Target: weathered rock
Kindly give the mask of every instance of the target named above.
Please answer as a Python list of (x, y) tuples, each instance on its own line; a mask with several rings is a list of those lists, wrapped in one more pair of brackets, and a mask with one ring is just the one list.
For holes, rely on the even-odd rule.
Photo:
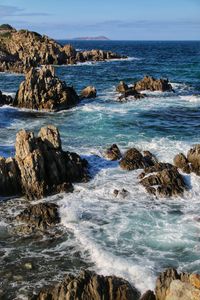
[[(19, 231), (25, 233), (30, 232), (34, 232), (35, 230), (39, 230), (43, 231), (48, 229), (48, 227), (54, 226), (60, 222), (60, 217), (58, 211), (58, 207), (56, 204), (50, 203), (41, 203), (34, 205), (30, 206), (23, 211), (18, 215), (16, 216), (16, 220), (25, 224), (21, 225), (19, 229)], [(27, 228), (28, 225), (28, 230)]]
[(123, 198), (124, 198), (128, 195), (128, 191), (127, 190), (123, 188), (122, 190), (117, 190), (116, 188), (113, 192), (113, 194), (115, 197), (119, 196)]
[(165, 300), (199, 300), (200, 298), (200, 290), (198, 289), (197, 289), (190, 284), (186, 282), (182, 282), (179, 280), (176, 280), (172, 281), (169, 288), (167, 292), (167, 296), (166, 296)]
[(119, 100), (122, 101), (122, 100), (127, 98), (131, 96), (132, 96), (136, 99), (140, 99), (145, 97), (147, 95), (139, 93), (134, 87), (130, 87), (124, 82), (122, 80), (116, 88), (116, 91), (120, 93), (121, 95), (119, 96)]
[(180, 153), (175, 156), (173, 161), (175, 166), (180, 169), (184, 172), (189, 174), (191, 170), (190, 171), (190, 166), (188, 161), (187, 159), (183, 153)]
[(168, 164), (160, 163), (158, 163), (153, 166), (145, 169), (143, 173), (138, 177), (143, 178), (140, 182), (146, 189), (150, 194), (153, 194), (160, 197), (168, 197), (182, 195), (184, 191), (187, 187), (182, 176), (178, 171), (177, 168), (172, 165)]
[(144, 294), (142, 296), (140, 299), (141, 300), (156, 300), (156, 299), (155, 295), (153, 291), (150, 290), (148, 291)]
[(116, 91), (120, 93), (122, 93), (126, 92), (129, 88), (127, 84), (123, 81), (120, 81), (119, 85), (116, 87)]
[(191, 171), (195, 173), (200, 176), (200, 145), (197, 145), (195, 146), (188, 151), (187, 155), (187, 159), (190, 164), (191, 164)]
[(168, 80), (169, 79), (156, 79), (150, 76), (145, 76), (143, 79), (135, 83), (133, 87), (135, 90), (140, 91), (148, 90), (153, 91), (163, 91), (161, 92), (169, 91), (173, 91), (173, 89), (171, 85)]
[(80, 97), (79, 95), (80, 99), (84, 99), (84, 98), (88, 99), (91, 98), (95, 98), (97, 96), (97, 92), (95, 87), (93, 86), (89, 86), (85, 88), (81, 91)]
[(116, 144), (114, 144), (106, 150), (105, 153), (106, 158), (113, 161), (115, 160), (119, 160), (122, 156), (119, 148)]
[(147, 152), (144, 152), (144, 157), (141, 152), (140, 152), (135, 148), (131, 148), (126, 152), (124, 156), (120, 162), (120, 167), (123, 169), (127, 170), (131, 170), (142, 169), (146, 167), (153, 166), (156, 158), (155, 158), (149, 151), (147, 156)]
[(106, 60), (115, 59), (127, 58), (126, 56), (122, 56), (118, 54), (111, 51), (106, 51), (95, 49), (91, 50), (83, 51), (77, 53), (76, 57), (76, 61), (83, 61), (81, 62), (90, 61), (102, 61)]
[(42, 290), (38, 295), (31, 298), (33, 300), (82, 300), (98, 300), (102, 299), (109, 300), (139, 300), (140, 293), (125, 280), (114, 276), (105, 276), (98, 275), (90, 271), (83, 271), (76, 277), (72, 275), (67, 275), (62, 282), (54, 287), (47, 289)]
[(0, 195), (3, 196), (21, 195), (22, 191), (21, 190), (21, 185), (20, 172), (17, 164), (15, 159), (13, 158), (8, 158), (6, 159), (2, 157), (0, 157)]
[(18, 107), (22, 107), (31, 109), (42, 110), (54, 111), (58, 110), (67, 109), (75, 105), (79, 102), (79, 98), (75, 91), (72, 87), (67, 86), (64, 82), (60, 80), (55, 76), (55, 72), (53, 66), (44, 66), (40, 69), (32, 68), (26, 75), (25, 81), (21, 83), (16, 95), (13, 105)]
[(159, 275), (156, 281), (156, 289), (155, 287), (156, 300), (164, 300), (166, 299), (167, 291), (170, 286), (170, 285), (173, 280), (180, 279), (180, 276), (176, 270), (177, 269), (170, 268), (166, 270)]
[(12, 97), (8, 95), (2, 94), (1, 90), (0, 92), (0, 106), (7, 105), (12, 105), (13, 101), (13, 98)]

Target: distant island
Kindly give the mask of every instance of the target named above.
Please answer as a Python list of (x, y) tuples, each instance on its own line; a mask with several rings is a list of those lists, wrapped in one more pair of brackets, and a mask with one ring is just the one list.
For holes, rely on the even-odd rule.
[(104, 36), (99, 36), (95, 37), (79, 37), (72, 39), (75, 40), (90, 40), (88, 41), (93, 40), (100, 40), (101, 41), (110, 40), (110, 39)]

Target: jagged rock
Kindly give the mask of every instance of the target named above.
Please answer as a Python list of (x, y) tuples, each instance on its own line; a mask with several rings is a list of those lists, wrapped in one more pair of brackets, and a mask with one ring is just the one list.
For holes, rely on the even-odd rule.
[(120, 190), (115, 189), (113, 192), (113, 194), (115, 197), (120, 196), (123, 198), (124, 198), (128, 195), (128, 191), (123, 188), (124, 189)]
[(167, 291), (170, 285), (173, 280), (180, 279), (180, 276), (176, 270), (177, 269), (170, 268), (166, 270), (159, 275), (156, 281), (156, 285), (155, 289), (156, 299), (159, 300), (165, 300), (167, 293)]
[(175, 156), (173, 161), (175, 166), (180, 169), (184, 172), (189, 174), (191, 170), (190, 171), (190, 166), (188, 161), (187, 159), (183, 153), (180, 153)]
[(191, 171), (197, 174), (198, 175), (200, 175), (200, 145), (197, 145), (195, 146), (188, 151), (187, 155), (187, 159), (188, 161), (191, 165)]
[(93, 50), (89, 50), (80, 52), (77, 53), (76, 60), (79, 61), (102, 61), (106, 60), (115, 59), (127, 58), (126, 56), (122, 56), (118, 54), (111, 51), (106, 51), (94, 49)]
[(39, 230), (43, 231), (47, 229), (47, 228), (55, 225), (59, 223), (60, 221), (60, 217), (58, 211), (58, 207), (56, 204), (50, 203), (41, 203), (34, 205), (30, 206), (23, 211), (18, 215), (14, 218), (19, 222), (26, 223), (20, 226), (19, 225), (18, 231), (21, 232), (25, 233), (29, 232), (34, 232), (35, 230)]
[(69, 300), (98, 300), (102, 299), (109, 300), (139, 300), (140, 293), (125, 280), (114, 276), (104, 276), (98, 275), (90, 271), (83, 271), (76, 277), (72, 275), (67, 275), (62, 282), (51, 288), (42, 290), (38, 295), (31, 298), (33, 300)]
[(200, 298), (200, 290), (198, 289), (197, 289), (190, 284), (186, 282), (182, 282), (179, 280), (175, 280), (173, 281), (172, 281), (168, 290), (165, 300), (199, 300)]
[(1, 90), (0, 92), (0, 106), (7, 105), (12, 105), (13, 101), (13, 98), (12, 97), (8, 95), (2, 94)]
[(6, 159), (2, 157), (0, 157), (0, 195), (3, 196), (21, 195), (21, 187), (20, 172), (17, 164), (15, 159), (13, 158), (8, 158)]
[(120, 150), (116, 144), (114, 144), (106, 150), (105, 153), (106, 158), (113, 161), (115, 160), (119, 160), (122, 156)]
[(163, 91), (161, 92), (169, 91), (173, 91), (173, 89), (171, 85), (168, 80), (169, 79), (156, 79), (150, 76), (146, 76), (141, 80), (139, 81), (134, 84), (133, 88), (138, 91), (148, 90), (153, 91)]
[(122, 93), (126, 92), (129, 88), (127, 84), (123, 81), (120, 81), (119, 85), (116, 87), (116, 91), (120, 93)]
[(140, 182), (146, 189), (150, 194), (152, 194), (156, 195), (160, 197), (169, 197), (173, 196), (182, 195), (184, 191), (187, 187), (182, 176), (178, 171), (177, 168), (170, 164), (160, 163), (158, 163), (151, 167), (145, 168), (143, 173), (141, 173), (139, 177), (143, 178)]
[(120, 162), (120, 167), (123, 169), (127, 170), (131, 170), (142, 169), (146, 167), (153, 166), (155, 162), (156, 158), (149, 152), (144, 152), (144, 157), (141, 152), (140, 152), (135, 148), (131, 148), (126, 152), (124, 156)]
[(89, 86), (85, 88), (81, 91), (80, 98), (80, 99), (84, 99), (84, 98), (88, 99), (91, 98), (95, 98), (97, 96), (97, 92), (95, 87), (93, 86)]
[(75, 105), (79, 102), (79, 98), (75, 91), (72, 87), (67, 86), (64, 82), (60, 80), (55, 76), (55, 72), (53, 66), (44, 66), (40, 69), (32, 68), (26, 75), (25, 81), (21, 83), (16, 95), (13, 105), (18, 107), (22, 107), (31, 109), (42, 110), (54, 111), (58, 110), (67, 109)]
[(134, 87), (130, 87), (124, 82), (122, 80), (116, 88), (116, 91), (120, 93), (121, 95), (119, 96), (119, 100), (122, 101), (124, 99), (129, 98), (127, 97), (132, 96), (136, 99), (140, 99), (145, 97), (147, 95), (139, 93)]
[(19, 193), (25, 195), (29, 199), (39, 199), (55, 193), (64, 192), (72, 192), (73, 190), (72, 182), (85, 181), (88, 179), (87, 172), (87, 161), (75, 153), (66, 152), (62, 150), (62, 147), (59, 132), (56, 127), (50, 125), (41, 129), (37, 137), (35, 137), (34, 133), (23, 130), (21, 130), (17, 133), (16, 140), (16, 155), (14, 159), (7, 159), (1, 158), (0, 163), (0, 195), (15, 195)]
[(156, 300), (156, 299), (155, 295), (153, 291), (150, 290), (148, 291), (144, 294), (142, 296), (140, 299), (141, 300)]
[(76, 49), (70, 44), (66, 44), (68, 45), (64, 45), (64, 47), (62, 49), (66, 54), (68, 58), (75, 58), (77, 53)]

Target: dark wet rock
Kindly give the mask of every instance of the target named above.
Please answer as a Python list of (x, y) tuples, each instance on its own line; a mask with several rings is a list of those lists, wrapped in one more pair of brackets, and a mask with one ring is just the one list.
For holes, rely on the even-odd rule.
[(0, 106), (7, 105), (12, 105), (13, 103), (13, 98), (12, 97), (8, 95), (2, 94), (1, 90), (0, 92)]
[(191, 171), (195, 173), (196, 175), (200, 176), (200, 145), (196, 145), (188, 151), (187, 155), (187, 159), (188, 161), (191, 165)]
[(20, 172), (16, 161), (15, 158), (11, 158), (11, 157), (6, 159), (2, 157), (0, 157), (0, 196), (10, 196), (21, 195), (22, 191), (21, 190), (21, 183)]
[(55, 76), (55, 72), (53, 66), (44, 66), (40, 69), (32, 68), (26, 75), (25, 80), (21, 83), (16, 95), (14, 103), (14, 106), (26, 108), (30, 109), (43, 110), (54, 111), (58, 110), (67, 109), (75, 105), (79, 102), (79, 98), (74, 89), (68, 86), (62, 81)]
[(154, 292), (150, 290), (149, 290), (145, 293), (144, 293), (140, 299), (141, 300), (156, 300), (156, 298)]
[(81, 91), (80, 97), (79, 95), (80, 99), (85, 99), (96, 98), (97, 94), (96, 88), (93, 86), (89, 86), (85, 88)]
[(0, 195), (7, 196), (15, 195), (21, 193), (29, 199), (38, 199), (61, 192), (73, 192), (72, 182), (88, 181), (87, 166), (87, 161), (81, 158), (78, 154), (65, 151), (62, 150), (62, 148), (59, 131), (56, 127), (49, 125), (49, 126), (41, 128), (37, 138), (32, 132), (21, 130), (17, 133), (16, 140), (16, 154), (15, 158), (5, 159), (1, 157), (0, 172)]
[(116, 188), (113, 192), (113, 194), (115, 197), (119, 196), (123, 198), (124, 198), (128, 195), (128, 191), (127, 190), (123, 188), (122, 190), (117, 190)]
[(137, 100), (138, 99), (144, 98), (147, 95), (139, 93), (134, 87), (130, 86), (129, 86), (124, 82), (122, 80), (116, 88), (116, 91), (120, 93), (119, 99), (120, 101), (125, 100), (129, 97), (132, 96)]
[(180, 169), (184, 172), (189, 174), (190, 172), (191, 171), (189, 162), (183, 153), (180, 153), (175, 156), (173, 161), (175, 166)]
[(110, 160), (115, 161), (113, 160), (118, 160), (122, 157), (121, 152), (119, 148), (116, 144), (113, 144), (112, 146), (108, 148), (105, 152), (105, 157)]
[(161, 197), (168, 197), (182, 195), (187, 188), (182, 175), (178, 172), (177, 168), (170, 164), (160, 163), (158, 163), (151, 167), (145, 168), (143, 173), (138, 177), (143, 179), (140, 182), (146, 189), (148, 193)]
[(51, 227), (59, 223), (60, 223), (60, 217), (58, 211), (58, 207), (56, 204), (50, 203), (41, 203), (34, 205), (30, 206), (23, 211), (18, 215), (16, 216), (16, 220), (19, 222), (25, 223), (18, 228), (20, 232), (25, 233), (30, 232), (28, 233), (35, 231), (35, 230), (39, 230), (43, 231), (48, 229), (48, 227)]
[(68, 300), (66, 299), (75, 300), (98, 300), (102, 299), (109, 300), (139, 300), (140, 293), (125, 280), (114, 276), (102, 276), (90, 271), (83, 271), (76, 277), (72, 275), (67, 275), (62, 282), (51, 288), (43, 289), (38, 295), (31, 298), (33, 300)]
[(149, 152), (144, 152), (144, 156), (143, 157), (142, 153), (135, 148), (131, 148), (126, 152), (124, 156), (120, 162), (120, 166), (122, 169), (129, 170), (143, 169), (150, 166), (153, 166), (155, 162), (156, 158)]
[(133, 87), (135, 90), (140, 91), (148, 90), (153, 91), (160, 91), (164, 92), (169, 91), (173, 91), (172, 85), (169, 83), (168, 79), (156, 79), (150, 76), (145, 76), (143, 79), (135, 83)]

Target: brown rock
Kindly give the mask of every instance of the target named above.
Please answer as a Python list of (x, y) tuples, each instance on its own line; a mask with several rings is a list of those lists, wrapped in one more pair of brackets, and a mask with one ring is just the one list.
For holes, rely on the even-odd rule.
[(170, 285), (173, 280), (180, 279), (180, 275), (177, 273), (176, 269), (170, 268), (160, 274), (157, 279), (156, 282), (155, 295), (156, 293), (156, 300), (164, 300), (166, 299), (167, 291), (170, 286)]
[(122, 101), (124, 99), (126, 100), (128, 97), (133, 96), (136, 100), (139, 99), (143, 98), (147, 95), (139, 93), (134, 87), (130, 87), (124, 82), (122, 80), (116, 88), (116, 91), (122, 94), (119, 96), (119, 100)]
[(200, 145), (197, 145), (195, 146), (188, 151), (187, 155), (187, 159), (188, 161), (191, 165), (191, 171), (197, 174), (198, 175), (200, 175)]
[(198, 289), (197, 289), (190, 284), (185, 282), (181, 282), (180, 280), (173, 280), (170, 285), (169, 290), (168, 288), (167, 294), (165, 300), (199, 300), (200, 298), (200, 290)]
[(85, 88), (81, 91), (80, 98), (81, 99), (85, 99), (85, 98), (87, 99), (92, 98), (96, 98), (97, 94), (96, 88), (93, 86), (89, 86)]
[(127, 84), (123, 81), (120, 81), (119, 85), (116, 87), (116, 91), (120, 93), (122, 93), (126, 92), (129, 88)]
[(75, 105), (79, 102), (79, 98), (75, 91), (72, 87), (67, 86), (64, 82), (60, 80), (55, 76), (55, 72), (53, 66), (44, 66), (40, 69), (32, 68), (26, 75), (25, 81), (21, 83), (14, 102), (14, 106), (27, 108), (31, 109), (42, 110), (56, 111), (57, 110), (67, 109)]
[(116, 144), (114, 144), (106, 150), (105, 154), (106, 158), (113, 161), (115, 160), (119, 160), (122, 156), (120, 150)]
[(138, 91), (150, 90), (151, 91), (163, 91), (161, 92), (169, 91), (173, 91), (172, 87), (168, 80), (166, 79), (156, 79), (152, 77), (148, 76), (146, 76), (141, 80), (139, 81), (134, 84), (134, 89)]
[(200, 274), (190, 274), (189, 279), (190, 284), (194, 286), (195, 288), (200, 289)]
[(70, 300), (98, 300), (102, 299), (109, 300), (139, 300), (140, 293), (125, 280), (114, 276), (105, 276), (98, 275), (90, 271), (83, 271), (76, 277), (72, 275), (67, 275), (62, 282), (54, 287), (47, 289), (43, 289), (37, 296), (33, 296), (31, 300)]
[(189, 174), (190, 172), (190, 167), (189, 163), (187, 159), (183, 153), (181, 153), (177, 154), (174, 158), (174, 165), (178, 168), (182, 170), (184, 172)]
[(155, 295), (153, 291), (150, 290), (148, 291), (144, 294), (142, 296), (140, 299), (141, 300), (156, 300), (156, 299)]
[(125, 154), (120, 163), (121, 168), (127, 170), (131, 170), (142, 169), (146, 167), (153, 166), (154, 164), (155, 157), (149, 152), (147, 156), (147, 152), (144, 156), (135, 148), (130, 148)]

